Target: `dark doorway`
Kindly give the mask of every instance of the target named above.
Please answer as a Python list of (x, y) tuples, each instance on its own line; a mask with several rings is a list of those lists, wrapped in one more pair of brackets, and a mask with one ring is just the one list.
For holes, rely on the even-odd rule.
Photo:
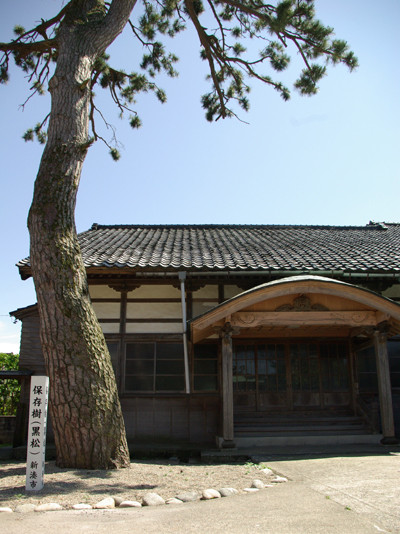
[(349, 345), (344, 341), (307, 341), (273, 342), (269, 341), (252, 343), (246, 342), (236, 342), (233, 351), (233, 372), (234, 406), (236, 412), (288, 411), (350, 406), (351, 400)]

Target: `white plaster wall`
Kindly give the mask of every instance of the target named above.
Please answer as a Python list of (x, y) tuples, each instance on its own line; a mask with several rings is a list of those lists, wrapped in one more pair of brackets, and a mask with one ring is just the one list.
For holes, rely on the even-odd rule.
[(120, 326), (119, 323), (100, 323), (102, 330), (104, 334), (118, 334)]
[(91, 298), (120, 298), (120, 292), (116, 291), (112, 289), (106, 285), (90, 285), (89, 287), (89, 291)]
[(204, 287), (197, 290), (192, 293), (193, 297), (193, 299), (200, 298), (218, 298), (218, 286), (216, 285), (208, 285)]
[(225, 300), (227, 300), (243, 292), (243, 290), (237, 286), (235, 285), (225, 285), (224, 288), (224, 296)]
[(218, 305), (218, 303), (216, 302), (199, 302), (193, 301), (192, 309), (193, 317), (196, 317), (202, 314)]
[(175, 334), (175, 333), (182, 334), (182, 323), (126, 323), (126, 334), (156, 333)]
[(382, 295), (389, 298), (398, 297), (396, 298), (400, 297), (400, 284), (397, 284), (392, 286), (383, 292)]
[(181, 303), (177, 302), (178, 303), (127, 303), (127, 319), (149, 318), (151, 319), (158, 318), (174, 318), (178, 319), (182, 317)]
[(180, 298), (181, 294), (179, 289), (175, 288), (171, 285), (143, 285), (138, 288), (128, 293), (128, 298)]
[(105, 318), (120, 319), (120, 303), (98, 303), (96, 302), (92, 304), (96, 314), (99, 319)]

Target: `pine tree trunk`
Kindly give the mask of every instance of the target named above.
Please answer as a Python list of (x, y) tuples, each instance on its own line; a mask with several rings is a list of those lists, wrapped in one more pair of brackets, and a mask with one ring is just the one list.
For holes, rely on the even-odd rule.
[(74, 24), (70, 21), (62, 26), (58, 34), (59, 44), (56, 71), (49, 84), (52, 101), (47, 143), (42, 158), (36, 181), (28, 222), (31, 240), (30, 260), (37, 295), (41, 324), (41, 341), (50, 381), (50, 408), (57, 452), (58, 466), (93, 469), (129, 466), (129, 453), (126, 441), (124, 424), (113, 369), (103, 334), (90, 302), (85, 270), (77, 238), (74, 217), (76, 198), (82, 167), (87, 152), (90, 94), (90, 78), (94, 60), (105, 48), (94, 49), (93, 39), (82, 24)]

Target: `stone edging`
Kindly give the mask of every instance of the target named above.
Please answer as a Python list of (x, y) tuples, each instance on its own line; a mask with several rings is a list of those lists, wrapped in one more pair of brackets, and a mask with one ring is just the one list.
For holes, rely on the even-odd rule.
[[(178, 493), (175, 497), (164, 500), (158, 493), (149, 492), (142, 497), (142, 502), (136, 501), (124, 500), (120, 497), (108, 497), (95, 504), (94, 506), (84, 503), (78, 503), (69, 508), (64, 507), (57, 503), (46, 503), (38, 505), (30, 504), (21, 504), (16, 506), (14, 510), (9, 507), (0, 507), (0, 513), (20, 513), (39, 512), (69, 510), (109, 510), (118, 508), (123, 509), (129, 509), (140, 508), (143, 506), (151, 506), (177, 504), (181, 504), (201, 500), (209, 500), (213, 499), (233, 496), (239, 494), (238, 490), (234, 488), (222, 488), (218, 490), (210, 488), (204, 490), (200, 493), (193, 491), (189, 491)], [(276, 475), (268, 468), (260, 470), (271, 477), (268, 484), (258, 479), (253, 480), (251, 487), (242, 489), (243, 492), (248, 494), (257, 492), (262, 489), (272, 487), (278, 483), (287, 482), (287, 478)]]

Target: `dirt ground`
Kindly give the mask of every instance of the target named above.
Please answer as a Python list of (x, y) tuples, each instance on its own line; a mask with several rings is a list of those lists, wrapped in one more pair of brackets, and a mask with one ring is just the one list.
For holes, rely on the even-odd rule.
[(165, 499), (173, 497), (184, 491), (201, 491), (205, 489), (214, 488), (232, 487), (243, 493), (244, 488), (250, 487), (254, 479), (260, 479), (267, 484), (271, 478), (260, 469), (267, 467), (267, 464), (256, 464), (252, 463), (207, 465), (199, 463), (183, 463), (171, 460), (132, 461), (130, 469), (89, 471), (58, 468), (53, 461), (46, 462), (44, 488), (39, 492), (25, 492), (25, 462), (0, 462), (0, 507), (9, 507), (13, 509), (19, 504), (32, 503), (36, 505), (55, 501), (66, 508), (71, 508), (73, 504), (84, 503), (93, 505), (106, 497), (120, 497), (126, 500), (136, 500), (140, 502), (143, 495), (148, 492), (155, 492)]

